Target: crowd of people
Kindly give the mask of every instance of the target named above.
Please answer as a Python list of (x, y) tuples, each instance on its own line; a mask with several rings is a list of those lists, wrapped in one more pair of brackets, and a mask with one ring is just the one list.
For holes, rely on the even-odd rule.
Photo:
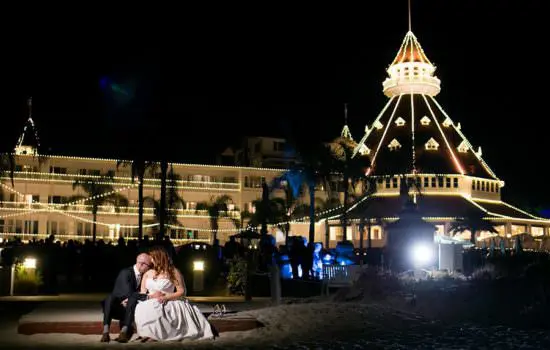
[(289, 262), (295, 278), (299, 278), (298, 265), (302, 267), (300, 278), (308, 279), (313, 277), (313, 244), (305, 244), (303, 237), (289, 237), (288, 245), (277, 246), (273, 237), (269, 235), (254, 240), (232, 237), (222, 246), (200, 243), (201, 250), (196, 250), (192, 243), (176, 247), (167, 235), (161, 241), (144, 236), (142, 240), (120, 238), (116, 241), (97, 240), (95, 243), (88, 239), (81, 241), (73, 240), (61, 241), (52, 235), (44, 239), (36, 239), (24, 242), (18, 237), (0, 242), (1, 254), (0, 264), (7, 266), (20, 262), (29, 257), (35, 258), (43, 280), (42, 293), (90, 291), (108, 291), (116, 277), (116, 271), (132, 263), (136, 256), (154, 246), (163, 246), (177, 265), (183, 263), (187, 255), (200, 253), (220, 266), (212, 269), (221, 273), (228, 271), (228, 260), (239, 257), (245, 258), (248, 253), (254, 254), (256, 269), (266, 272), (271, 264)]

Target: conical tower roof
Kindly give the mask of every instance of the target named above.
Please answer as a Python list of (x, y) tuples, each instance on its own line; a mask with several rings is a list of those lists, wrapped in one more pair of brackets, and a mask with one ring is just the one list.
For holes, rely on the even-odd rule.
[[(28, 118), (24, 126), (22, 133), (18, 139), (14, 151), (17, 154), (37, 154), (40, 147), (40, 142), (37, 130), (32, 117), (32, 96), (27, 100), (28, 112)], [(31, 132), (27, 129), (32, 129), (32, 132)]]
[(406, 35), (398, 52), (396, 56), (391, 65), (395, 65), (401, 63), (410, 62), (414, 62), (425, 63), (431, 65), (432, 64), (428, 59), (423, 50), (416, 37), (411, 30)]
[(499, 180), (482, 158), (481, 149), (476, 150), (461, 131), (461, 125), (450, 118), (436, 100), (435, 96), (439, 91), (439, 79), (434, 76), (435, 68), (427, 58), (414, 34), (408, 31), (395, 59), (388, 69), (389, 78), (384, 81), (384, 93), (390, 98), (386, 105), (373, 123), (365, 128), (365, 134), (355, 150), (357, 154), (361, 148), (371, 157), (373, 175), (415, 174), (458, 174)]

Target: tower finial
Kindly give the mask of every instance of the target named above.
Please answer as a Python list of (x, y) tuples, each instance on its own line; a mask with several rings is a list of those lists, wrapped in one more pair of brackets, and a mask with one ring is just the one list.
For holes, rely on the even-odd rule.
[(27, 101), (28, 107), (29, 119), (32, 119), (32, 97), (33, 96), (29, 97)]
[(345, 125), (347, 125), (348, 112), (347, 107), (347, 103), (344, 104), (345, 108), (345, 112), (344, 110), (345, 114)]
[(408, 0), (408, 27), (410, 33), (412, 31), (411, 16), (411, 0)]
[(344, 126), (341, 133), (341, 137), (351, 140), (353, 140), (351, 133), (347, 124), (348, 112), (347, 107), (347, 103), (345, 103), (344, 106), (344, 113), (345, 121)]

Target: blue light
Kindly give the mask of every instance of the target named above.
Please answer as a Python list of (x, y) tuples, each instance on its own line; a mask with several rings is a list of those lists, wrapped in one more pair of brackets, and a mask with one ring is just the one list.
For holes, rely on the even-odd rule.
[(102, 77), (99, 82), (100, 87), (103, 89), (105, 89), (110, 85), (109, 78), (105, 77)]

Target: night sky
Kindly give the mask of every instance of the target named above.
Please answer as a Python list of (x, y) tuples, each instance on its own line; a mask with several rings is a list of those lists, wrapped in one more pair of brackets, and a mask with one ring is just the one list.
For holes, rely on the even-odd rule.
[[(144, 152), (157, 160), (163, 152), (173, 161), (212, 163), (218, 153), (244, 136), (298, 136), (316, 141), (327, 140), (338, 135), (343, 124), (343, 105), (348, 102), (350, 127), (354, 138), (359, 139), (363, 134), (365, 124), (372, 122), (386, 102), (381, 84), (407, 30), (407, 0), (361, 2), (355, 7), (299, 7), (278, 3), (265, 4), (261, 7), (150, 8), (142, 15), (97, 15), (83, 11), (71, 17), (43, 17), (3, 32), (1, 109), (3, 114), (1, 150), (12, 149), (26, 119), (26, 97), (33, 95), (34, 117), (45, 153), (91, 156), (130, 157), (133, 152)], [(455, 122), (461, 122), (462, 130), (476, 148), (481, 145), (485, 161), (507, 183), (502, 195), (515, 204), (550, 207), (550, 186), (543, 170), (548, 160), (548, 138), (547, 86), (549, 79), (548, 56), (541, 53), (547, 47), (548, 19), (542, 1), (456, 1), (412, 0), (412, 28), (428, 57), (437, 66), (436, 75), (442, 80), (442, 90), (437, 99)]]

